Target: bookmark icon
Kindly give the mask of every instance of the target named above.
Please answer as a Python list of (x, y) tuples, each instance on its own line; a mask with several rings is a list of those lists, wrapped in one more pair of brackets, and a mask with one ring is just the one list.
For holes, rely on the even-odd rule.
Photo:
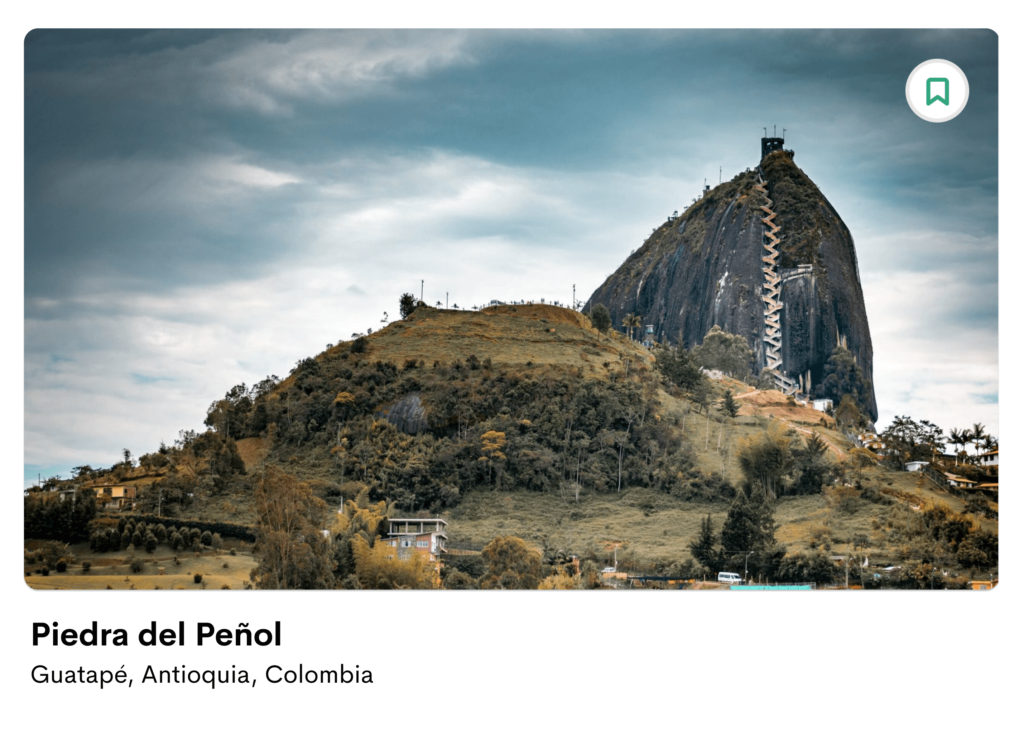
[(935, 102), (938, 101), (947, 106), (949, 105), (949, 82), (948, 78), (928, 78), (926, 82), (926, 105), (929, 106)]

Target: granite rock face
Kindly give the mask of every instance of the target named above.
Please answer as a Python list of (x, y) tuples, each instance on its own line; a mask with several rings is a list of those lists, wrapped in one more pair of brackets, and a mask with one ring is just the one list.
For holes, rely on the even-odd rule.
[[(754, 352), (757, 372), (766, 365), (762, 289), (763, 194), (754, 189), (759, 173), (752, 169), (711, 190), (678, 217), (661, 225), (592, 295), (586, 307), (600, 302), (608, 307), (617, 326), (628, 313), (639, 314), (645, 327), (653, 324), (655, 340), (692, 347), (700, 343), (712, 325), (745, 337)], [(783, 373), (811, 388), (823, 380), (825, 363), (840, 342), (852, 352), (867, 378), (872, 378), (872, 347), (853, 240), (845, 224), (814, 183), (796, 166), (789, 151), (770, 152), (760, 163), (780, 230), (778, 273), (782, 279), (781, 310)], [(874, 421), (878, 415), (873, 390), (867, 415)]]

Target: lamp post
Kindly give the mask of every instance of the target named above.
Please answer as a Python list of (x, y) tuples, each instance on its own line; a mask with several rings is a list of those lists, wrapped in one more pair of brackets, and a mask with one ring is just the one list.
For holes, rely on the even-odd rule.
[(747, 570), (749, 557), (756, 551), (751, 551), (747, 553), (745, 558), (744, 579), (744, 584), (747, 584)]

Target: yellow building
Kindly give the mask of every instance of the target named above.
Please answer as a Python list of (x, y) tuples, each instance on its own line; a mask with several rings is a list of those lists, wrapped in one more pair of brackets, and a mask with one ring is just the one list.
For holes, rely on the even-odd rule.
[(137, 493), (137, 487), (132, 485), (110, 485), (108, 486), (97, 486), (93, 488), (97, 498), (98, 505), (101, 509), (118, 511), (134, 509)]

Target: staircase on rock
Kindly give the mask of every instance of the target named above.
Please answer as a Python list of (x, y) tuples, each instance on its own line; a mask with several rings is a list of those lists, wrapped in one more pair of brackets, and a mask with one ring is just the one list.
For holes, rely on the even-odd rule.
[(772, 371), (777, 387), (787, 395), (794, 395), (798, 389), (798, 384), (780, 369), (783, 365), (781, 352), (782, 346), (782, 333), (780, 315), (783, 305), (781, 298), (781, 280), (777, 270), (777, 261), (780, 254), (778, 249), (779, 239), (776, 234), (782, 229), (774, 221), (777, 215), (772, 209), (772, 201), (768, 196), (766, 182), (760, 169), (758, 169), (758, 183), (753, 187), (764, 195), (766, 203), (759, 208), (767, 214), (759, 220), (766, 225), (762, 243), (767, 254), (762, 256), (764, 278), (763, 287), (765, 291), (761, 298), (765, 305), (764, 314), (765, 333), (763, 339), (767, 345), (766, 350), (767, 368)]

